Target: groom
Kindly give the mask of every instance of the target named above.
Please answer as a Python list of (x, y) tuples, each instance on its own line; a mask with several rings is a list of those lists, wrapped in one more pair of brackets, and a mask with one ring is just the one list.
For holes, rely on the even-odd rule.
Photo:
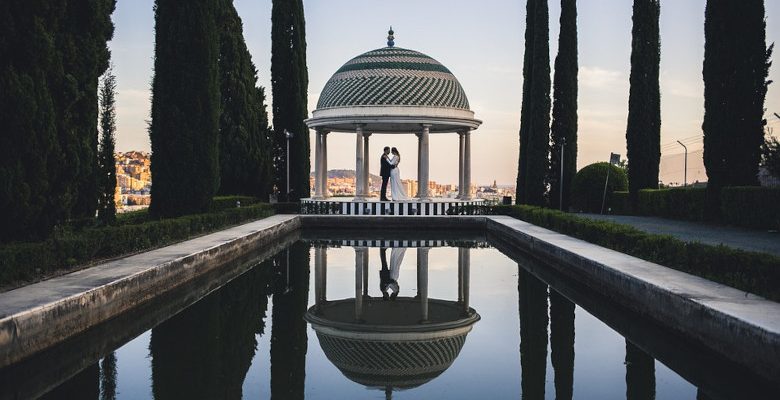
[(387, 186), (391, 171), (395, 166), (390, 163), (389, 157), (390, 151), (390, 147), (385, 146), (380, 161), (381, 164), (380, 169), (380, 175), (382, 179), (382, 183), (380, 195), (380, 201), (390, 201), (387, 197)]

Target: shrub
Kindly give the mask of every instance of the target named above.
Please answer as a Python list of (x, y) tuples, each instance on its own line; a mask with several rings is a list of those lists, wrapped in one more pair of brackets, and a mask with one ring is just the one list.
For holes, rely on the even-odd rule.
[(609, 181), (607, 185), (607, 194), (605, 210), (612, 205), (613, 201), (612, 197), (612, 193), (616, 191), (625, 191), (628, 187), (627, 175), (624, 169), (618, 167), (606, 162), (601, 162), (586, 166), (579, 171), (575, 176), (572, 185), (572, 208), (577, 211), (592, 212), (601, 212), (602, 201), (608, 170), (609, 172)]
[(770, 255), (733, 249), (723, 246), (714, 246), (694, 242), (688, 243), (667, 235), (649, 234), (629, 226), (603, 221), (592, 220), (554, 210), (528, 206), (494, 206), (490, 213), (506, 215), (602, 246), (675, 269), (696, 275), (777, 301), (780, 301), (780, 258)]
[(242, 202), (242, 208), (230, 208), (214, 213), (191, 215), (168, 219), (140, 221), (142, 213), (129, 217), (137, 223), (86, 229), (77, 232), (62, 230), (43, 242), (29, 243), (16, 243), (0, 246), (0, 285), (4, 286), (14, 282), (27, 281), (59, 269), (67, 269), (96, 260), (104, 259), (159, 247), (212, 231), (251, 220), (267, 217), (273, 214), (271, 206), (264, 204), (256, 204), (244, 207)]
[(703, 214), (706, 188), (671, 188), (669, 189), (647, 189), (639, 191), (639, 196), (638, 209), (634, 212), (639, 215), (660, 217), (676, 219), (699, 221), (703, 221)]
[(721, 190), (721, 214), (724, 222), (735, 225), (762, 229), (780, 229), (780, 188), (752, 187), (726, 187)]

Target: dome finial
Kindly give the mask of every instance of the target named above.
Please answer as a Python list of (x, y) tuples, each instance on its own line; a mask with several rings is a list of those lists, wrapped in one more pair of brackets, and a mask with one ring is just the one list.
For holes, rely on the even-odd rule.
[(390, 26), (390, 30), (388, 32), (387, 43), (388, 47), (393, 47), (395, 43), (394, 42), (394, 32), (392, 28), (392, 26)]

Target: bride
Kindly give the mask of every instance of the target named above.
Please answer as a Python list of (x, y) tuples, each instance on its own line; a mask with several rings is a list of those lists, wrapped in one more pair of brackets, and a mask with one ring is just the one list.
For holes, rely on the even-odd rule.
[(400, 170), (398, 166), (401, 160), (401, 156), (396, 147), (392, 147), (391, 152), (394, 156), (390, 163), (396, 167), (391, 170), (390, 180), (391, 196), (393, 201), (406, 200), (410, 199), (406, 192), (405, 188), (401, 180), (400, 174)]

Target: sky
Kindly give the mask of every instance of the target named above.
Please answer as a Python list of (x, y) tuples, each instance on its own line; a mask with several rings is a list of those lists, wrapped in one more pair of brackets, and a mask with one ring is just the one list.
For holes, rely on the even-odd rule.
[[(484, 122), (472, 135), (472, 183), (514, 184), (516, 180), (522, 88), (525, 20), (525, 2), (517, 0), (397, 0), (392, 2), (376, 0), (304, 0), (306, 23), (309, 113), (314, 110), (321, 90), (334, 72), (350, 59), (369, 50), (384, 47), (389, 26), (394, 28), (396, 46), (421, 51), (449, 68), (462, 84), (476, 117)], [(609, 159), (610, 151), (626, 156), (625, 135), (628, 107), (632, 2), (628, 0), (583, 0), (578, 2), (579, 78), (579, 98), (578, 167)], [(702, 64), (704, 49), (704, 0), (661, 1), (661, 20), (662, 170), (660, 180), (667, 182), (681, 182), (683, 168), (672, 165), (681, 163), (683, 148), (675, 142), (680, 139), (689, 149), (688, 181), (706, 180), (701, 164), (703, 104)], [(113, 19), (117, 29), (110, 46), (118, 82), (117, 107), (118, 127), (117, 150), (150, 150), (147, 128), (150, 112), (150, 87), (153, 71), (154, 32), (153, 0), (119, 0)], [(259, 82), (270, 98), (271, 0), (234, 0), (243, 22), (245, 39), (259, 72)], [(431, 179), (443, 183), (458, 183), (458, 138), (455, 133), (431, 135)], [(379, 154), (385, 145), (396, 146), (404, 154), (405, 165), (400, 166), (403, 178), (416, 178), (417, 139), (411, 135), (372, 135), (370, 154)], [(354, 134), (330, 133), (328, 169), (355, 169)], [(780, 42), (780, 0), (766, 1), (767, 43)], [(780, 112), (780, 86), (771, 84), (766, 100), (767, 116), (776, 134), (780, 133), (780, 120), (771, 114)], [(550, 59), (552, 64), (557, 53), (560, 3), (554, 0), (550, 2)], [(780, 63), (770, 70), (770, 79), (780, 82)], [(371, 172), (378, 174), (379, 162), (372, 162)]]

